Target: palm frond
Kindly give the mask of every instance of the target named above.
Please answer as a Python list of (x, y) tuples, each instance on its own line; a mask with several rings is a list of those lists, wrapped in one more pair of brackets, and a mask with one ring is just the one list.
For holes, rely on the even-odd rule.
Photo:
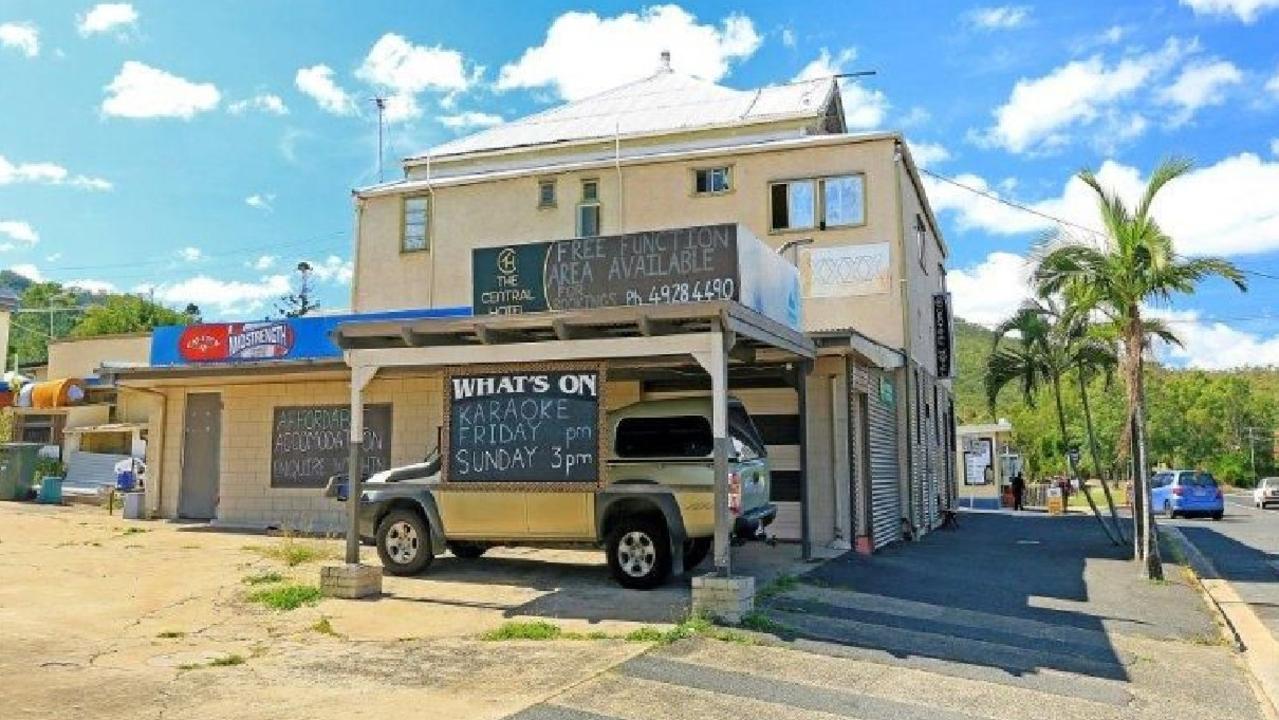
[(1194, 165), (1193, 161), (1188, 158), (1174, 156), (1166, 159), (1160, 163), (1152, 173), (1145, 190), (1136, 210), (1135, 217), (1139, 219), (1147, 218), (1154, 200), (1161, 189), (1169, 182), (1191, 171)]

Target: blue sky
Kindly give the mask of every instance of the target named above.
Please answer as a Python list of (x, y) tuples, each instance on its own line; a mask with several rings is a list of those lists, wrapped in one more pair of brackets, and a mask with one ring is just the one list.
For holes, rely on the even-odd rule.
[[(1135, 192), (1158, 159), (1173, 153), (1194, 157), (1199, 170), (1172, 187), (1157, 211), (1186, 254), (1225, 254), (1249, 270), (1279, 276), (1279, 0), (1162, 0), (1155, 2), (990, 3), (974, 2), (709, 2), (646, 6), (627, 3), (366, 2), (226, 0), (210, 3), (141, 0), (101, 4), (68, 0), (0, 0), (0, 263), (31, 276), (123, 290), (148, 290), (175, 307), (196, 301), (210, 318), (257, 317), (286, 289), (289, 269), (303, 258), (316, 265), (322, 304), (332, 310), (346, 305), (350, 270), (351, 188), (376, 182), (374, 93), (392, 96), (388, 178), (399, 175), (394, 158), (652, 72), (659, 49), (671, 49), (676, 69), (742, 89), (830, 72), (871, 69), (878, 75), (843, 89), (850, 124), (859, 129), (901, 129), (927, 168), (963, 184), (1086, 226), (1096, 226), (1092, 208), (1071, 175), (1088, 166), (1125, 192)], [(957, 312), (989, 323), (1018, 304), (1027, 252), (1054, 223), (932, 178), (928, 189), (950, 247)], [(1246, 296), (1215, 282), (1167, 310), (1189, 349), (1164, 355), (1173, 363), (1208, 367), (1279, 363), (1279, 280), (1253, 274)]]

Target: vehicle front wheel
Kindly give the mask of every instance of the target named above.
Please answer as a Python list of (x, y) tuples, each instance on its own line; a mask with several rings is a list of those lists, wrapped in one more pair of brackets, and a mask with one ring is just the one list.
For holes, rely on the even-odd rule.
[(378, 525), (376, 533), (376, 543), (379, 556), (385, 570), (395, 575), (406, 576), (419, 574), (429, 566), (433, 559), (428, 524), (420, 514), (407, 510), (391, 510)]
[(610, 569), (615, 580), (624, 587), (631, 589), (652, 589), (664, 583), (670, 574), (672, 561), (670, 544), (666, 530), (662, 523), (644, 518), (622, 519), (608, 535), (605, 550)]
[(683, 564), (685, 571), (691, 571), (701, 564), (705, 560), (713, 545), (713, 538), (708, 537), (704, 538), (696, 538), (686, 541), (684, 545), (683, 556)]
[(1212, 520), (1217, 521), (1221, 520), (1224, 516), (1224, 511), (1217, 511), (1213, 512), (1211, 516)]
[(475, 543), (469, 543), (459, 542), (449, 544), (449, 548), (456, 558), (469, 560), (481, 557), (487, 550), (487, 546)]

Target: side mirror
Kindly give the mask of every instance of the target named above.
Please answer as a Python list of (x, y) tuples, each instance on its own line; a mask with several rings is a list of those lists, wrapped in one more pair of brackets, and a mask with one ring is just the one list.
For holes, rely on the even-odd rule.
[(349, 497), (347, 475), (334, 475), (329, 477), (324, 492), (324, 497), (336, 499), (341, 502), (345, 502)]

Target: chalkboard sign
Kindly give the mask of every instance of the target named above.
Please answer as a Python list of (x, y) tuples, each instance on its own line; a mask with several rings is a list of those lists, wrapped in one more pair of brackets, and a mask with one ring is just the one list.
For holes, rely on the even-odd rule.
[(443, 481), (460, 484), (534, 484), (548, 488), (558, 484), (577, 486), (599, 483), (603, 443), (600, 430), (603, 375), (598, 365), (565, 367), (540, 365), (530, 368), (505, 366), (501, 370), (460, 368), (447, 373), (445, 392), (446, 448), (444, 454)]
[(740, 276), (737, 225), (719, 224), (517, 245), (473, 249), (473, 305), (475, 314), (509, 314), (593, 308), (741, 299), (742, 280)]
[[(283, 406), (274, 408), (272, 431), (271, 488), (320, 488), (325, 486), (330, 475), (347, 474), (349, 460), (350, 408), (345, 405), (321, 405), (317, 406)], [(388, 404), (366, 406), (363, 447), (363, 478), (390, 467), (392, 407)]]

